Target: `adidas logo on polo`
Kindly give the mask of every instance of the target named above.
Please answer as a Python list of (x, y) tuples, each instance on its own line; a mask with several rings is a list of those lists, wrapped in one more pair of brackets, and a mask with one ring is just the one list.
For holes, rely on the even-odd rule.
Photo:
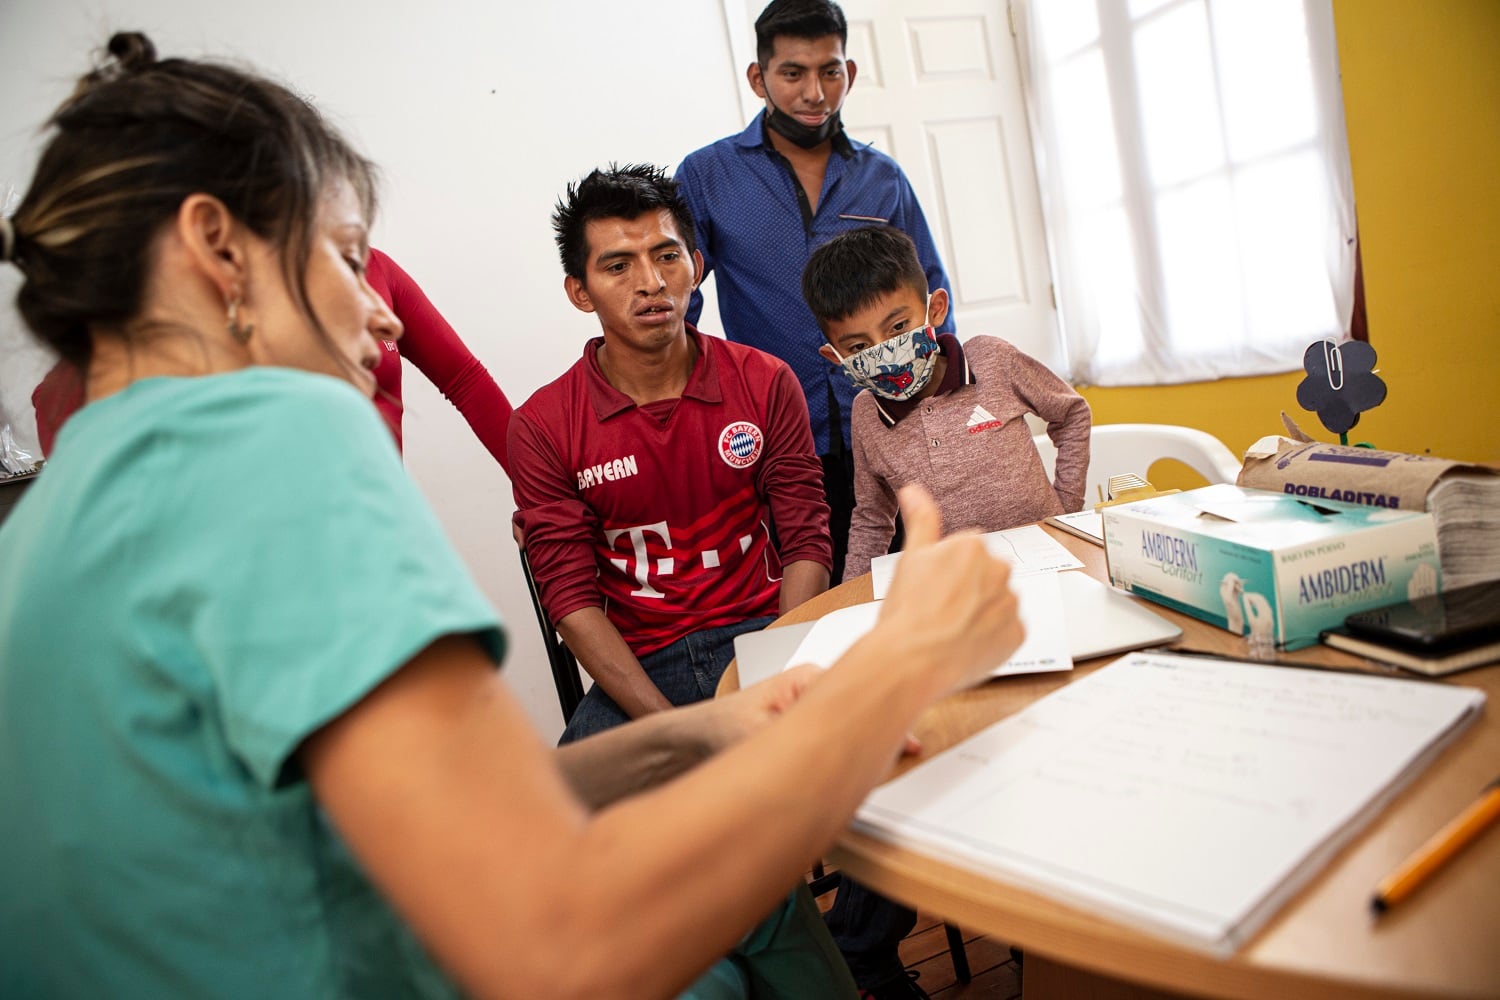
[(967, 424), (969, 434), (976, 434), (988, 430), (997, 429), (1003, 426), (1003, 422), (996, 418), (982, 406), (976, 405), (968, 419)]

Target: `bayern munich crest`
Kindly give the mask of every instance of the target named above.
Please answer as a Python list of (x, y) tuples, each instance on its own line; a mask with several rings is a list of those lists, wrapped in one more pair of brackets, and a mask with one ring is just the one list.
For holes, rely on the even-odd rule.
[(754, 424), (744, 421), (737, 421), (726, 426), (721, 433), (718, 443), (719, 453), (722, 459), (733, 468), (742, 469), (751, 466), (760, 458), (763, 448), (763, 436), (761, 430)]

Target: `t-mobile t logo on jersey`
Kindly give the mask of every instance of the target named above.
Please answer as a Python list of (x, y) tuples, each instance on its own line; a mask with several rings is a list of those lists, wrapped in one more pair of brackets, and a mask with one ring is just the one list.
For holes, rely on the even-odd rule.
[[(622, 573), (636, 580), (638, 586), (630, 596), (660, 599), (666, 596), (651, 584), (652, 563), (647, 550), (647, 534), (656, 535), (670, 553), (672, 546), (670, 529), (665, 520), (654, 524), (617, 529), (607, 529), (604, 533), (605, 542), (613, 550), (618, 539), (625, 534), (629, 536), (632, 558), (610, 558), (610, 563)], [(659, 577), (673, 575), (676, 570), (676, 561), (671, 555), (655, 559), (655, 572)], [(719, 550), (711, 549), (699, 554), (705, 569), (714, 569), (720, 566)], [(744, 535), (737, 540), (740, 553), (747, 552), (753, 540), (753, 535)]]
[[(666, 596), (650, 584), (650, 561), (648, 557), (645, 534), (649, 532), (658, 536), (669, 550), (672, 545), (669, 526), (664, 520), (653, 524), (620, 529), (608, 529), (604, 533), (606, 543), (613, 549), (619, 536), (629, 534), (635, 566), (633, 574), (628, 559), (611, 558), (609, 562), (623, 573), (633, 576), (639, 585), (637, 590), (631, 592), (632, 596), (660, 599)], [(662, 576), (673, 574), (676, 562), (669, 557), (657, 559), (657, 573)]]

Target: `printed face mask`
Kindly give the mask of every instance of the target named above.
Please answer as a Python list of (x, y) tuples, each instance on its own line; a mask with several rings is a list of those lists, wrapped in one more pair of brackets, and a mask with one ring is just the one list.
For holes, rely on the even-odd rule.
[(928, 383), (940, 354), (934, 329), (925, 326), (904, 332), (880, 344), (874, 345), (840, 360), (844, 372), (856, 386), (870, 389), (876, 395), (895, 401), (909, 400), (922, 391)]

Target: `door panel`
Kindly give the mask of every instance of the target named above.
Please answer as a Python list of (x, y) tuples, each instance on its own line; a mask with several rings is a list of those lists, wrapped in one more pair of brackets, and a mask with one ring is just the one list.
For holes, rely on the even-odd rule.
[(966, 329), (974, 312), (983, 309), (1025, 308), (1028, 299), (1023, 250), (1016, 222), (1014, 187), (1006, 154), (1004, 124), (992, 117), (969, 120), (944, 122), (928, 125), (928, 160), (934, 165), (935, 204), (941, 206), (948, 236), (948, 266), (960, 310), (959, 319)]
[(926, 0), (920, 5), (894, 0), (842, 0), (850, 28), (848, 54), (860, 68), (843, 110), (849, 133), (890, 153), (906, 170), (935, 234), (953, 285), (959, 335), (1000, 335), (1060, 372), (1062, 367), (1040, 202), (1015, 46), (1004, 0)]

